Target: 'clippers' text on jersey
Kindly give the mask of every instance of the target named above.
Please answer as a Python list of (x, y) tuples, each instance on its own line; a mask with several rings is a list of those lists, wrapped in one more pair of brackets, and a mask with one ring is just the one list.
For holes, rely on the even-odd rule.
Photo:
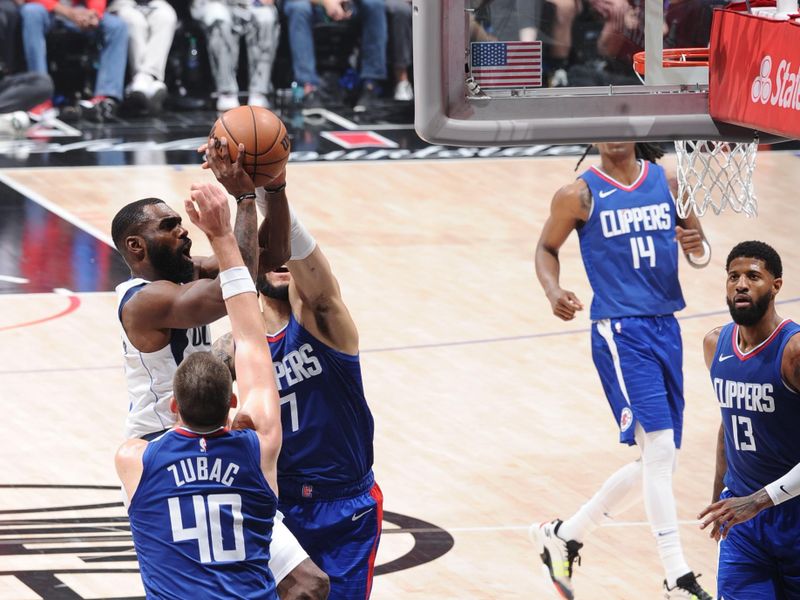
[(278, 474), (281, 499), (294, 496), (313, 499), (325, 492), (356, 484), (371, 475), (373, 459), (373, 419), (364, 396), (359, 357), (337, 351), (314, 337), (298, 323), (292, 314), (288, 324), (281, 332), (268, 338), (281, 404), (283, 443), (278, 462)]
[(588, 219), (578, 230), (582, 258), (594, 295), (591, 307), (591, 320), (632, 316), (651, 316), (672, 314), (685, 306), (678, 278), (678, 245), (675, 239), (676, 209), (663, 168), (648, 161), (639, 161), (641, 170), (638, 178), (629, 187), (620, 183), (593, 166), (579, 177), (587, 184), (592, 197), (592, 205)]
[(721, 329), (710, 370), (713, 388), (720, 407), (725, 438), (725, 453), (728, 466), (724, 481), (727, 488), (736, 496), (744, 496), (752, 493), (784, 475), (800, 461), (800, 438), (797, 434), (797, 425), (800, 421), (800, 395), (788, 387), (781, 374), (781, 365), (784, 349), (791, 337), (800, 331), (800, 326), (785, 319), (765, 341), (747, 353), (742, 353), (738, 346), (738, 326), (730, 323)]

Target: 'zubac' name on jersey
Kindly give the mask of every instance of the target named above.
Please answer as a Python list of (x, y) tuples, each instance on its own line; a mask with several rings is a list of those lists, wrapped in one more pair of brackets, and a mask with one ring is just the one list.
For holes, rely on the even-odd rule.
[[(234, 483), (234, 479), (240, 469), (239, 465), (233, 462), (224, 465), (220, 458), (215, 458), (209, 468), (208, 459), (205, 455), (191, 458), (182, 459), (177, 463), (169, 465), (166, 469), (172, 473), (177, 487), (197, 481), (215, 481), (229, 487)], [(180, 474), (178, 466), (180, 466)]]
[(715, 392), (721, 407), (726, 408), (756, 412), (772, 413), (776, 410), (773, 397), (773, 385), (769, 383), (758, 383), (742, 382), (713, 378), (713, 384)]
[(305, 343), (296, 350), (289, 352), (280, 362), (273, 362), (278, 391), (282, 391), (287, 388), (315, 376), (321, 375), (323, 371), (319, 360), (313, 354), (313, 348), (309, 343)]
[(653, 204), (640, 207), (615, 209), (601, 211), (599, 215), (604, 237), (610, 238), (631, 233), (631, 232), (667, 230), (672, 229), (672, 220), (669, 203), (665, 203)]

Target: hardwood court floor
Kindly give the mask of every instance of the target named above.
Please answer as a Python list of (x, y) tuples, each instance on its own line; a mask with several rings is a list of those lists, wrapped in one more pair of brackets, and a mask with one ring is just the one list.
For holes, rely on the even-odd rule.
[[(289, 168), (289, 199), (329, 256), (360, 330), (366, 392), (376, 419), (376, 474), (385, 494), (385, 510), (423, 520), (450, 532), (456, 544), (447, 554), (429, 563), (377, 577), (373, 597), (379, 600), (426, 599), (534, 599), (555, 597), (540, 575), (537, 557), (526, 536), (529, 522), (570, 515), (616, 468), (635, 457), (635, 451), (616, 444), (617, 434), (590, 359), (587, 312), (568, 324), (553, 318), (533, 272), (533, 249), (555, 188), (573, 179), (574, 158), (294, 165)], [(0, 329), (0, 390), (6, 427), (0, 461), (3, 484), (96, 485), (110, 489), (24, 489), (0, 487), (0, 519), (26, 519), (25, 509), (118, 502), (112, 456), (121, 439), (126, 404), (113, 293), (79, 294), (80, 307), (64, 317), (31, 326)], [(760, 217), (709, 216), (702, 220), (715, 251), (710, 267), (700, 271), (681, 263), (681, 278), (689, 307), (680, 314), (685, 344), (686, 428), (675, 485), (686, 557), (708, 587), (714, 588), (716, 548), (692, 521), (710, 497), (718, 414), (702, 359), (701, 342), (704, 332), (726, 321), (723, 260), (733, 244), (744, 239), (764, 239), (777, 247), (786, 267), (780, 314), (790, 317), (800, 314), (800, 250), (796, 242), (797, 158), (791, 153), (763, 152), (759, 156), (755, 183), (761, 200)], [(121, 205), (139, 197), (159, 195), (179, 211), (190, 182), (209, 179), (195, 166), (9, 170), (2, 174), (100, 232), (108, 232), (111, 218)], [(613, 526), (601, 528), (585, 545), (575, 584), (582, 600), (659, 598), (662, 573), (642, 507), (637, 507)], [(87, 599), (142, 595), (131, 553), (99, 535), (92, 556), (50, 551), (56, 541), (68, 546), (71, 534), (65, 529), (31, 549), (0, 553), (0, 598), (37, 598), (10, 572), (53, 570), (73, 590)], [(0, 295), (0, 328), (58, 313), (68, 305), (67, 295)], [(589, 306), (590, 294), (573, 236), (562, 253), (562, 280)], [(387, 523), (377, 562), (382, 565), (410, 551), (412, 535), (389, 533), (397, 524)], [(123, 516), (121, 508), (100, 508), (50, 513), (65, 517)], [(98, 563), (89, 574), (86, 557), (125, 559)], [(207, 242), (194, 231), (196, 255), (207, 249)]]

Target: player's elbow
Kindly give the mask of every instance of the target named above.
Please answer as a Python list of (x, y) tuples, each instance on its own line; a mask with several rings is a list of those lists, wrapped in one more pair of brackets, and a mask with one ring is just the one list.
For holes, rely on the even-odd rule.
[(328, 598), (330, 590), (330, 581), (328, 575), (321, 571), (320, 571), (310, 579), (308, 589), (304, 596), (300, 597), (304, 600), (325, 600)]
[(305, 560), (279, 585), (279, 593), (281, 600), (327, 600), (330, 590), (330, 581), (328, 576), (309, 559)]

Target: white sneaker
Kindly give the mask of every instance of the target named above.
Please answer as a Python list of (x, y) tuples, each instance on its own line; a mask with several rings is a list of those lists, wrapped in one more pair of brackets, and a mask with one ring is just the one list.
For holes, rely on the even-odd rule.
[(266, 95), (259, 93), (254, 93), (250, 92), (248, 99), (248, 105), (253, 106), (265, 108), (269, 108), (269, 101)]
[(13, 112), (0, 114), (0, 134), (9, 134), (15, 136), (20, 135), (26, 131), (31, 125), (31, 121), (27, 112), (23, 111), (15, 111)]
[(701, 587), (697, 581), (697, 576), (692, 571), (677, 579), (675, 587), (669, 589), (666, 579), (663, 583), (664, 597), (667, 600), (713, 600), (712, 596)]
[(567, 71), (563, 68), (559, 68), (554, 71), (551, 78), (550, 83), (550, 87), (567, 87), (569, 84)]
[(147, 93), (150, 105), (151, 112), (156, 113), (160, 112), (167, 97), (167, 85), (162, 81), (153, 79), (148, 88)]
[(545, 523), (534, 523), (529, 530), (529, 536), (538, 549), (543, 565), (542, 569), (563, 599), (574, 600), (574, 589), (571, 581), (575, 560), (580, 565), (579, 549), (584, 545), (574, 540), (564, 540), (556, 534), (562, 523), (560, 519)]
[(414, 97), (413, 88), (408, 80), (404, 80), (397, 83), (394, 92), (394, 100), (399, 101), (411, 101)]
[(218, 112), (224, 112), (240, 106), (237, 94), (220, 94), (217, 99), (216, 108)]
[(147, 97), (152, 82), (155, 81), (153, 77), (145, 73), (137, 73), (133, 78), (127, 90), (128, 94), (139, 93)]

